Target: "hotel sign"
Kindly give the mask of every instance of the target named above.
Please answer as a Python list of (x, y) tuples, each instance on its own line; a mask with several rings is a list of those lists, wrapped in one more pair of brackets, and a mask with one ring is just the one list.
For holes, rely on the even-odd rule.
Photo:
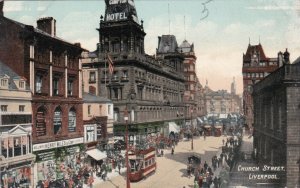
[(77, 144), (79, 144), (83, 143), (83, 137), (79, 137), (81, 138), (77, 138), (71, 139), (58, 141), (45, 143), (39, 144), (34, 144), (32, 148), (33, 148), (33, 151), (37, 151), (44, 150), (52, 149), (62, 147), (69, 146)]
[[(107, 7), (106, 20), (107, 21), (117, 21), (124, 20), (128, 19), (128, 16), (133, 9), (135, 11), (134, 4), (133, 0), (109, 0), (108, 2), (109, 6)], [(133, 13), (133, 16), (135, 16), (135, 14), (137, 13)]]

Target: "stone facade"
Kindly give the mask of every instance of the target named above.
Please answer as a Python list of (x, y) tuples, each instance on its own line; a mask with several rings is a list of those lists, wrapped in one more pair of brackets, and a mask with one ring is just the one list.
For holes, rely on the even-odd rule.
[[(99, 35), (99, 42), (98, 49), (94, 52), (90, 53), (90, 59), (96, 55), (98, 57), (88, 63), (83, 64), (84, 70), (96, 73), (96, 85), (91, 85), (87, 88), (97, 91), (95, 93), (102, 97), (112, 100), (114, 104), (114, 135), (124, 135), (125, 125), (124, 115), (128, 112), (129, 120), (129, 128), (133, 135), (137, 132), (142, 134), (157, 133), (166, 121), (175, 121), (179, 122), (184, 119), (183, 115), (185, 110), (183, 103), (184, 82), (183, 69), (183, 56), (177, 50), (177, 44), (175, 36), (171, 35), (164, 35), (159, 38), (158, 47), (156, 57), (145, 54), (144, 49), (144, 38), (146, 34), (143, 29), (143, 23), (138, 21), (135, 7), (133, 1), (121, 2), (117, 5), (112, 2), (106, 1), (106, 13), (104, 17), (100, 22)], [(115, 17), (111, 15), (123, 15), (119, 17)], [(108, 57), (113, 61), (109, 64)], [(116, 12), (117, 10), (122, 12)], [(113, 7), (118, 6), (118, 8)]]
[[(242, 113), (242, 109), (241, 98), (240, 96), (236, 94), (235, 87), (232, 87), (231, 92), (232, 93), (227, 92), (227, 90), (223, 90), (213, 91), (206, 84), (205, 88), (205, 92), (206, 106), (207, 114), (225, 114), (238, 113), (238, 114)], [(233, 79), (233, 83), (230, 85), (235, 85), (235, 81)]]
[(300, 115), (300, 83), (300, 64), (298, 59), (295, 64), (287, 64), (275, 71), (258, 83), (254, 85), (253, 99), (254, 103), (254, 148), (257, 153), (257, 158), (260, 163), (276, 166), (285, 166), (285, 171), (278, 172), (280, 179), (280, 187), (286, 186), (289, 188), (299, 187), (299, 171), (300, 149), (300, 128), (299, 124), (300, 120), (299, 113)]

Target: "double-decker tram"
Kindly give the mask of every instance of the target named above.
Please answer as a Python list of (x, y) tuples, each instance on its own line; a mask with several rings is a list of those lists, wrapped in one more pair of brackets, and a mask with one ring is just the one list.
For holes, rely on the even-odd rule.
[(156, 171), (156, 163), (155, 148), (153, 147), (149, 147), (148, 149), (140, 150), (131, 150), (128, 152), (128, 156), (130, 168), (129, 177), (130, 181), (135, 182), (135, 181), (139, 181), (144, 178), (153, 173)]

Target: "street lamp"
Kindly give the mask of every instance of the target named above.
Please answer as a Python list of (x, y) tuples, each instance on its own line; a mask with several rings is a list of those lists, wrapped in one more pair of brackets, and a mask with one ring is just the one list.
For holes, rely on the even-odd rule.
[(192, 119), (193, 109), (191, 109), (191, 132), (192, 136), (191, 143), (191, 150), (193, 150), (193, 122), (192, 124), (193, 120)]
[(126, 133), (125, 137), (126, 147), (126, 170), (127, 168), (126, 173), (126, 187), (129, 188), (130, 188), (129, 172), (129, 165), (128, 161), (129, 163), (128, 154), (128, 115), (127, 106), (124, 113), (124, 119), (126, 122)]

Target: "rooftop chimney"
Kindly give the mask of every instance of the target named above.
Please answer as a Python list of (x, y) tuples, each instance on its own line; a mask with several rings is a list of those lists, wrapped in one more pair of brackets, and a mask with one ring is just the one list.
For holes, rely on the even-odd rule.
[(0, 0), (0, 16), (3, 16), (3, 12), (4, 0)]
[(290, 64), (290, 58), (289, 60), (290, 54), (290, 52), (289, 54), (287, 47), (286, 50), (283, 54), (284, 58), (285, 65), (286, 64)]
[(46, 18), (42, 18), (38, 20), (37, 21), (37, 28), (49, 34), (54, 37), (55, 35), (56, 37), (56, 20), (52, 17), (44, 17)]

